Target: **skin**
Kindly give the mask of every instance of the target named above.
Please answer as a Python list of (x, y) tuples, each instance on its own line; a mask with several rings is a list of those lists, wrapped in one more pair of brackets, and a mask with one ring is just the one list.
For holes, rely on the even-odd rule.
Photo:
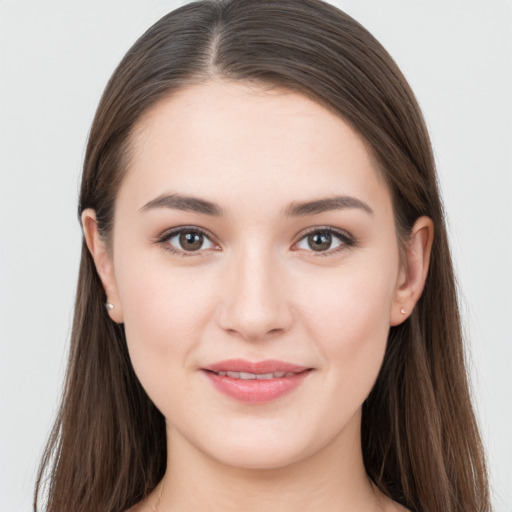
[[(312, 100), (293, 92), (216, 80), (182, 89), (154, 106), (138, 121), (132, 137), (133, 155), (116, 200), (112, 240), (107, 248), (98, 236), (94, 211), (85, 210), (82, 220), (86, 239), (113, 310), (109, 312), (113, 321), (124, 323), (131, 360), (142, 385), (167, 420), (168, 466), (164, 480), (154, 492), (131, 511), (224, 510), (268, 511), (401, 510), (397, 504), (382, 496), (372, 485), (364, 470), (360, 442), (361, 407), (376, 379), (383, 359), (389, 328), (405, 320), (419, 298), (425, 282), (433, 234), (432, 222), (426, 216), (417, 220), (401, 260), (390, 194), (363, 139), (343, 120)], [(200, 369), (210, 363), (233, 358), (252, 360), (277, 359), (314, 369), (298, 388), (270, 403), (243, 404), (218, 392)], [(222, 217), (164, 207), (144, 208), (149, 202), (167, 193), (193, 196), (217, 203), (223, 210)], [(356, 198), (372, 210), (351, 206), (307, 215), (289, 216), (284, 213), (291, 204), (335, 196)], [(186, 253), (177, 236), (163, 240), (161, 235), (178, 226), (203, 228), (209, 235), (198, 249), (179, 256), (168, 248)], [(312, 248), (308, 230), (328, 227), (343, 232), (318, 252)]]

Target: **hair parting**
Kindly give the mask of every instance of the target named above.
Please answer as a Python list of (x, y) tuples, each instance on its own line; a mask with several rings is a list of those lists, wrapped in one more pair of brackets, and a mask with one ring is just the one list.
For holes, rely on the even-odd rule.
[[(470, 399), (455, 282), (430, 140), (419, 106), (407, 82), (390, 56), (368, 31), (343, 12), (320, 0), (208, 0), (188, 4), (166, 15), (141, 36), (120, 63), (106, 87), (92, 125), (83, 166), (79, 215), (87, 208), (95, 209), (99, 229), (106, 243), (110, 241), (116, 196), (130, 158), (130, 140), (139, 119), (163, 98), (188, 85), (211, 80), (234, 80), (297, 91), (312, 98), (349, 122), (366, 141), (391, 192), (398, 236), (405, 243), (416, 219), (427, 214), (436, 226), (429, 273), (422, 297), (406, 322), (391, 329), (383, 365), (375, 386), (363, 406), (362, 443), (366, 472), (381, 491), (414, 512), (485, 512), (491, 510), (483, 449)], [(42, 502), (48, 512), (123, 512), (149, 494), (163, 477), (166, 465), (165, 420), (140, 385), (129, 359), (123, 326), (111, 323), (105, 308), (105, 294), (90, 254), (83, 244), (68, 365), (61, 406), (40, 465), (34, 499), (34, 512)]]

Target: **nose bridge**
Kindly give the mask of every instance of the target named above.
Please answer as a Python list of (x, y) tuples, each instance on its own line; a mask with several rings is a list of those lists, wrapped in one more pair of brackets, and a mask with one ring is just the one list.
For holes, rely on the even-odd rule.
[(224, 291), (220, 314), (220, 323), (222, 328), (232, 334), (236, 333), (246, 339), (257, 340), (288, 329), (291, 321), (291, 313), (283, 284), (284, 278), (278, 259), (269, 248), (262, 244), (244, 244), (244, 247), (234, 254), (226, 270)]

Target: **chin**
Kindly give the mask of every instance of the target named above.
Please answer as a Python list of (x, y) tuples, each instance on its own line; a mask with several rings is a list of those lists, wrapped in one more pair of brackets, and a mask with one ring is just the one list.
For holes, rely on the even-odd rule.
[(235, 468), (250, 470), (275, 470), (293, 465), (308, 457), (307, 454), (295, 447), (283, 445), (279, 446), (262, 446), (256, 443), (249, 446), (247, 442), (240, 446), (232, 447), (229, 452), (215, 453), (209, 455), (214, 458), (221, 464)]
[(302, 430), (295, 428), (282, 429), (282, 425), (264, 426), (260, 424), (258, 429), (242, 429), (235, 431), (231, 430), (227, 432), (223, 430), (219, 430), (217, 435), (211, 436), (207, 442), (202, 442), (200, 448), (202, 452), (212, 459), (225, 466), (236, 468), (252, 470), (273, 470), (291, 466), (309, 458), (323, 449), (329, 442), (329, 436), (314, 435), (307, 429)]

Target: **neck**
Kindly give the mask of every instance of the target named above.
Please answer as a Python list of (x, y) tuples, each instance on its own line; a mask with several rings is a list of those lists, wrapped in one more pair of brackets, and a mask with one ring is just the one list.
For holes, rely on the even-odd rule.
[(366, 474), (363, 463), (360, 440), (360, 414), (357, 414), (349, 425), (329, 444), (307, 457), (282, 467), (265, 469), (250, 469), (225, 465), (197, 449), (171, 427), (168, 427), (168, 465), (165, 477), (155, 494), (154, 503), (158, 503), (157, 512), (208, 510), (212, 512), (233, 510), (277, 512), (297, 511), (308, 512), (321, 510), (325, 512), (345, 510), (358, 510), (372, 512), (382, 510), (381, 501)]

